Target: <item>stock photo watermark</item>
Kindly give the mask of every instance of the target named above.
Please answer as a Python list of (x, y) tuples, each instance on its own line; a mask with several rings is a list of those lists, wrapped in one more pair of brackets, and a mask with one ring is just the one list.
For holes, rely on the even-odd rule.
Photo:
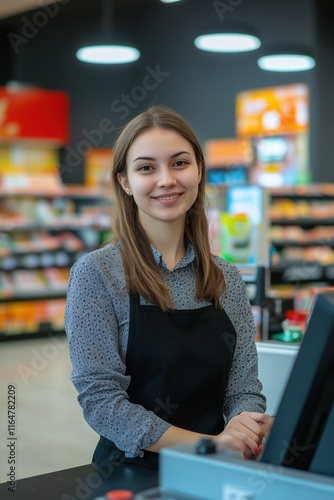
[(222, 337), (226, 347), (227, 347), (229, 353), (233, 355), (235, 350), (236, 344), (236, 334), (230, 331), (225, 331), (222, 335)]
[(212, 3), (212, 4), (221, 22), (225, 20), (225, 16), (228, 12), (228, 14), (232, 13), (235, 9), (235, 7), (239, 6), (244, 0), (229, 0), (225, 1), (215, 0)]
[(7, 442), (6, 446), (7, 450), (7, 471), (6, 476), (7, 478), (8, 490), (14, 492), (16, 491), (16, 470), (17, 454), (16, 450), (17, 446), (16, 425), (17, 411), (16, 388), (13, 384), (8, 384), (7, 389)]
[(19, 34), (14, 32), (8, 32), (7, 37), (15, 53), (17, 55), (22, 44), (25, 45), (34, 38), (35, 38), (39, 31), (47, 25), (50, 19), (55, 17), (58, 13), (61, 5), (67, 4), (71, 0), (58, 0), (57, 2), (49, 4), (44, 1), (39, 1), (38, 3), (41, 8), (35, 11), (30, 18), (26, 16), (20, 17), (21, 25)]
[(268, 464), (266, 469), (259, 469), (250, 476), (247, 484), (252, 488), (256, 495), (260, 495), (264, 493), (268, 486), (270, 484), (277, 480), (280, 475), (283, 475), (287, 468), (293, 466), (293, 464), (300, 456), (304, 452), (315, 447), (315, 445), (302, 446), (298, 445), (297, 440), (294, 438), (292, 442), (284, 441), (282, 443), (282, 448), (279, 455), (277, 463), (273, 462)]
[(41, 349), (33, 348), (30, 351), (32, 355), (31, 359), (29, 364), (19, 364), (17, 367), (17, 371), (19, 375), (25, 386), (27, 386), (31, 377), (35, 377), (48, 367), (49, 363), (53, 360), (58, 356), (60, 352), (68, 347), (67, 340), (68, 339), (64, 338), (54, 337), (50, 336), (50, 342), (46, 343)]
[[(110, 106), (111, 111), (116, 115), (119, 120), (123, 121), (128, 117), (130, 110), (138, 108), (136, 107), (147, 98), (149, 92), (156, 89), (158, 85), (162, 83), (171, 73), (161, 70), (159, 63), (155, 67), (147, 66), (145, 68), (146, 72), (139, 85), (134, 86), (128, 94), (122, 93), (120, 97), (113, 100)], [(75, 148), (68, 146), (65, 147), (66, 154), (65, 163), (60, 165), (60, 173), (69, 173), (80, 164), (83, 158), (93, 147), (97, 147), (101, 145), (105, 136), (114, 132), (117, 128), (110, 118), (104, 117), (99, 122), (98, 127), (90, 130), (83, 129), (81, 133), (85, 138), (78, 142)]]
[(181, 406), (178, 404), (174, 404), (170, 402), (170, 396), (165, 397), (165, 402), (163, 401), (159, 398), (157, 398), (154, 400), (157, 405), (153, 412), (158, 415), (161, 411), (165, 412), (165, 413), (161, 418), (165, 420), (173, 414), (173, 411), (175, 411)]
[(104, 480), (110, 477), (112, 474), (116, 465), (111, 464), (111, 462), (103, 462), (99, 464), (91, 464), (97, 470), (91, 472), (83, 479), (79, 477), (75, 478), (74, 485), (75, 483), (75, 490), (74, 495), (65, 492), (60, 496), (61, 500), (85, 500), (90, 498), (94, 491), (102, 485)]
[(278, 475), (283, 473), (283, 467), (278, 465), (268, 464), (268, 466), (265, 470), (261, 469), (252, 474), (247, 481), (247, 485), (252, 488), (253, 491), (258, 495), (263, 494), (267, 488), (268, 485), (272, 483), (276, 480)]

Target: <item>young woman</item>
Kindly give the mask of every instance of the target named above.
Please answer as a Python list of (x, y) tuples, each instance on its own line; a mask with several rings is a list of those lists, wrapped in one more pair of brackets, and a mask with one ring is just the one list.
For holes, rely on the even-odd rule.
[(85, 255), (72, 267), (68, 291), (65, 323), (73, 369), (71, 378), (79, 394), (78, 399), (87, 422), (101, 437), (92, 460), (97, 462), (108, 460), (136, 463), (148, 467), (157, 467), (160, 448), (211, 436), (219, 446), (238, 451), (246, 458), (261, 451), (263, 437), (269, 433), (271, 418), (265, 412), (266, 404), (258, 377), (256, 348), (254, 342), (255, 327), (244, 283), (237, 267), (210, 253), (205, 204), (205, 162), (199, 142), (187, 122), (175, 112), (165, 107), (153, 107), (134, 118), (123, 130), (114, 146), (112, 175), (117, 211), (114, 222), (115, 239), (113, 243)]

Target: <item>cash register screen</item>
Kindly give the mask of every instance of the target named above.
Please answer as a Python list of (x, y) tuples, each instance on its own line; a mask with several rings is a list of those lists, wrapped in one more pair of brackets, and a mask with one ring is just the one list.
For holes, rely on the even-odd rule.
[(275, 464), (334, 477), (333, 445), (334, 441), (334, 292), (325, 292), (315, 295), (302, 342), (279, 406), (273, 426), (260, 460), (266, 463)]

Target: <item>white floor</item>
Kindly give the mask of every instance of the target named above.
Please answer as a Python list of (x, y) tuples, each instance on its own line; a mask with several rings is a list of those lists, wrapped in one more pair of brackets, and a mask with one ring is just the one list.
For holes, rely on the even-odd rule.
[(8, 460), (10, 456), (8, 425), (8, 400), (7, 396), (9, 384), (15, 387), (16, 397), (15, 434), (17, 438), (15, 442), (16, 479), (27, 477), (90, 463), (98, 438), (97, 434), (84, 421), (80, 407), (77, 401), (77, 394), (70, 380), (71, 365), (65, 336), (0, 342), (0, 483), (6, 482), (9, 469)]

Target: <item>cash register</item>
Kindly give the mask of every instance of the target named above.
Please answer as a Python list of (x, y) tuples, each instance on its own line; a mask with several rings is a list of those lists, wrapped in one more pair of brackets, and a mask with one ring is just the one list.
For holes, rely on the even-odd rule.
[(172, 500), (196, 499), (201, 500), (280, 500), (284, 499), (327, 500), (334, 499), (334, 463), (333, 454), (334, 432), (334, 292), (325, 292), (315, 295), (309, 315), (303, 339), (280, 403), (278, 407), (273, 426), (261, 456), (253, 460), (244, 460), (234, 453), (224, 450), (217, 450), (210, 440), (192, 445), (185, 444), (162, 450), (160, 458), (159, 488), (145, 491), (135, 497), (139, 500), (159, 499)]

